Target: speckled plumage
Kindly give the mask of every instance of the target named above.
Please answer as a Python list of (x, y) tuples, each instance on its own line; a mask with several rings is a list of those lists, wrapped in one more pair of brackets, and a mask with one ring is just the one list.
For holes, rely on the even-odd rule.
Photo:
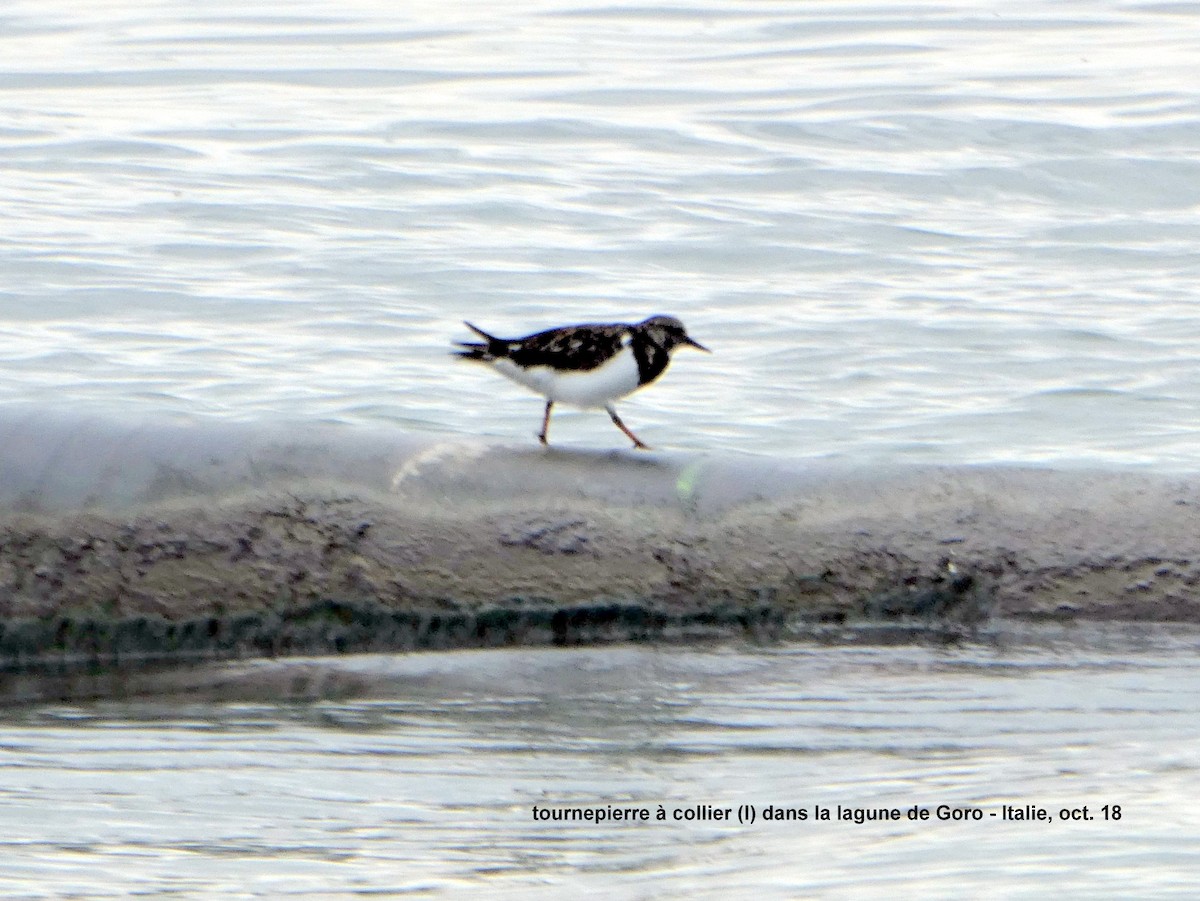
[(612, 406), (614, 401), (657, 379), (668, 367), (673, 350), (685, 345), (708, 351), (688, 336), (682, 322), (670, 316), (655, 316), (635, 324), (584, 324), (555, 328), (512, 339), (498, 338), (469, 323), (464, 324), (482, 338), (483, 342), (455, 342), (464, 349), (456, 352), (459, 357), (492, 365), (498, 372), (548, 399), (539, 439), (546, 444), (552, 404), (562, 402), (586, 408), (604, 407), (614, 422), (634, 443), (634, 447), (647, 448), (622, 422)]

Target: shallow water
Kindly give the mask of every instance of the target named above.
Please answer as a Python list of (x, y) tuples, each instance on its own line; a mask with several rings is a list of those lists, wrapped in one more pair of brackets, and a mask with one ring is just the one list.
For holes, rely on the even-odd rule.
[[(1042, 897), (1049, 879), (1067, 896), (1185, 897), (1195, 887), (1200, 693), (1196, 634), (1113, 627), (947, 647), (790, 645), (482, 651), (230, 665), (208, 690), (170, 696), (9, 708), (0, 719), (1, 890), (8, 898), (149, 893), (248, 897), (390, 893), (516, 897), (581, 889), (618, 897)], [(661, 804), (665, 823), (535, 821), (532, 809), (647, 808), (652, 818)], [(856, 823), (836, 820), (838, 807), (901, 809), (900, 821)], [(767, 806), (831, 810), (833, 820), (770, 822), (763, 818)], [(1004, 821), (1005, 805), (1045, 807), (1049, 822)], [(730, 809), (730, 821), (673, 820), (699, 804)], [(938, 806), (981, 809), (982, 822), (938, 821)], [(737, 823), (737, 810), (748, 803), (757, 809), (754, 824)], [(907, 819), (912, 806), (931, 810), (929, 821)], [(1091, 820), (1059, 819), (1086, 806)]]
[[(530, 1), (510, 4), (348, 3), (89, 5), (9, 3), (0, 16), (0, 269), (0, 400), (166, 418), (318, 419), (527, 441), (538, 424), (539, 400), (446, 354), (464, 317), (505, 334), (561, 323), (675, 312), (716, 354), (680, 357), (663, 383), (624, 404), (625, 418), (652, 445), (678, 449), (941, 462), (1064, 460), (1197, 468), (1196, 282), (1200, 266), (1200, 85), (1194, 77), (1200, 22), (1191, 3), (915, 4), (678, 2), (632, 7)], [(606, 416), (563, 411), (554, 435), (567, 445), (623, 446)]]

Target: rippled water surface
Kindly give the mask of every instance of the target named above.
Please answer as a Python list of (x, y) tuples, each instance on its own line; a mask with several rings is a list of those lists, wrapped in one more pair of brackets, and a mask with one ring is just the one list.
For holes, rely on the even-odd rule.
[[(317, 418), (528, 441), (538, 422), (539, 400), (445, 354), (463, 318), (515, 335), (562, 322), (676, 313), (716, 354), (681, 356), (664, 382), (624, 404), (627, 420), (653, 445), (690, 449), (940, 461), (1079, 460), (1194, 467), (1200, 463), (1197, 281), (1200, 274), (1200, 12), (1194, 4), (1118, 2), (871, 4), (844, 2), (614, 5), (561, 2), (445, 3), (30, 3), (17, 0), (0, 12), (0, 400), (179, 418)], [(564, 412), (555, 435), (566, 444), (622, 445), (605, 416)]]
[[(1200, 872), (1196, 859), (1200, 687), (1195, 635), (1148, 634), (1109, 642), (1070, 632), (1034, 644), (910, 647), (633, 648), (486, 651), (253, 664), (228, 668), (220, 690), (155, 699), (16, 707), (0, 715), (0, 887), (6, 897), (177, 893), (216, 897), (324, 896), (375, 893), (516, 898), (577, 892), (621, 898), (817, 897), (1040, 898), (1052, 882), (1063, 897), (1188, 897)], [(533, 809), (647, 808), (667, 821), (601, 823), (534, 820)], [(835, 819), (838, 807), (902, 809), (901, 821), (857, 823)], [(831, 810), (831, 821), (766, 822), (768, 806)], [(1050, 822), (1003, 821), (1005, 805), (1044, 807)], [(731, 821), (673, 820), (700, 805), (731, 809)], [(980, 822), (938, 821), (940, 805), (983, 811)], [(738, 824), (736, 810), (750, 803), (759, 813), (754, 824)], [(926, 822), (907, 819), (913, 805), (933, 811)], [(1085, 806), (1090, 820), (1061, 819)]]

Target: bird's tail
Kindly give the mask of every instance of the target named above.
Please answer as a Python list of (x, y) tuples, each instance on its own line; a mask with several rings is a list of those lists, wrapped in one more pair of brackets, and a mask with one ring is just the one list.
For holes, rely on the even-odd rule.
[(452, 353), (466, 359), (484, 362), (489, 362), (508, 355), (509, 342), (489, 334), (480, 329), (469, 322), (464, 321), (465, 325), (472, 331), (485, 340), (484, 342), (454, 342), (456, 346), (464, 349)]

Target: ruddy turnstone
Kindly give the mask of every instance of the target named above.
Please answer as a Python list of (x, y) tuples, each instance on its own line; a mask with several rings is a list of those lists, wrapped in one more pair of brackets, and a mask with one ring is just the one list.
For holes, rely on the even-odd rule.
[(657, 379), (667, 369), (672, 353), (684, 344), (709, 353), (706, 348), (688, 336), (681, 321), (671, 316), (654, 316), (636, 324), (584, 324), (556, 328), (513, 339), (498, 338), (467, 322), (463, 323), (485, 341), (481, 342), (454, 342), (464, 350), (455, 352), (465, 359), (487, 363), (504, 376), (547, 398), (539, 440), (546, 445), (552, 407), (559, 402), (583, 408), (605, 408), (615, 425), (640, 449), (650, 449), (619, 418), (612, 403)]

